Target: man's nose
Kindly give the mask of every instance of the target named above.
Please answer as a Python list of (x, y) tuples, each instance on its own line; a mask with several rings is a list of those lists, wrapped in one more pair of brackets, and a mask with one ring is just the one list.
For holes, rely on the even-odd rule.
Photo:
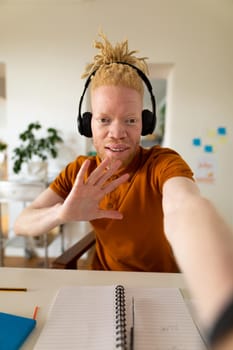
[(116, 138), (124, 138), (126, 135), (126, 125), (120, 121), (113, 121), (110, 126), (109, 129), (110, 136)]

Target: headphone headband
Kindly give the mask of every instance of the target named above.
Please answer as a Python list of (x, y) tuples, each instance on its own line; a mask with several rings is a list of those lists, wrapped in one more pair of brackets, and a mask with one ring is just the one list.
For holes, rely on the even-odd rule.
[[(149, 80), (145, 74), (137, 67), (129, 63), (119, 61), (115, 63), (129, 66), (135, 70), (145, 84), (150, 94), (152, 107), (152, 112), (147, 110), (142, 110), (142, 118), (143, 126), (141, 135), (151, 134), (155, 128), (156, 122), (156, 102), (152, 86)], [(92, 72), (87, 79), (84, 85), (84, 89), (82, 94), (80, 98), (78, 112), (78, 129), (81, 135), (88, 137), (92, 137), (91, 125), (91, 120), (92, 114), (89, 112), (85, 112), (82, 116), (81, 110), (84, 97), (87, 89), (93, 76), (94, 76), (99, 68), (98, 68)]]

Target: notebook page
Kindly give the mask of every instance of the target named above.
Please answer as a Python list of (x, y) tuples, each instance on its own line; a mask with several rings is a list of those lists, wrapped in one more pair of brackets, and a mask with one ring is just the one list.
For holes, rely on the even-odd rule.
[(127, 322), (129, 327), (131, 324), (131, 304), (132, 296), (134, 296), (134, 313), (135, 319), (134, 342), (134, 350), (141, 350), (202, 350), (206, 349), (198, 330), (191, 316), (179, 289), (173, 288), (127, 288), (126, 292), (127, 298)]
[(51, 308), (45, 325), (34, 349), (37, 350), (75, 350), (79, 349), (92, 350), (109, 350), (114, 348), (115, 331), (114, 320), (115, 315), (114, 304), (114, 286), (97, 287), (91, 286), (69, 286), (60, 289)]

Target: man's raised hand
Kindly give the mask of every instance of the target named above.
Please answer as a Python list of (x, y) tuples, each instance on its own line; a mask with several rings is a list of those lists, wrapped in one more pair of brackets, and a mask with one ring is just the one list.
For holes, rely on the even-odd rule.
[(101, 218), (122, 219), (122, 214), (115, 210), (103, 210), (99, 208), (99, 204), (105, 195), (112, 191), (128, 179), (129, 175), (125, 174), (107, 183), (113, 174), (118, 170), (121, 165), (121, 161), (117, 160), (113, 162), (108, 159), (104, 159), (101, 163), (89, 176), (85, 181), (85, 176), (91, 161), (87, 159), (82, 165), (78, 173), (72, 189), (69, 195), (61, 206), (59, 215), (61, 220), (64, 222), (75, 221), (88, 221)]

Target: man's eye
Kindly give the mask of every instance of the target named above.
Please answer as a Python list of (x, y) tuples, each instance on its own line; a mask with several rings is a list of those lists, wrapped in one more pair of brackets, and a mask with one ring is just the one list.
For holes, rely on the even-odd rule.
[(101, 124), (109, 124), (110, 120), (109, 118), (100, 118), (99, 121)]
[(137, 122), (136, 118), (129, 118), (131, 119), (127, 119), (126, 122), (128, 125), (132, 125), (136, 123)]

